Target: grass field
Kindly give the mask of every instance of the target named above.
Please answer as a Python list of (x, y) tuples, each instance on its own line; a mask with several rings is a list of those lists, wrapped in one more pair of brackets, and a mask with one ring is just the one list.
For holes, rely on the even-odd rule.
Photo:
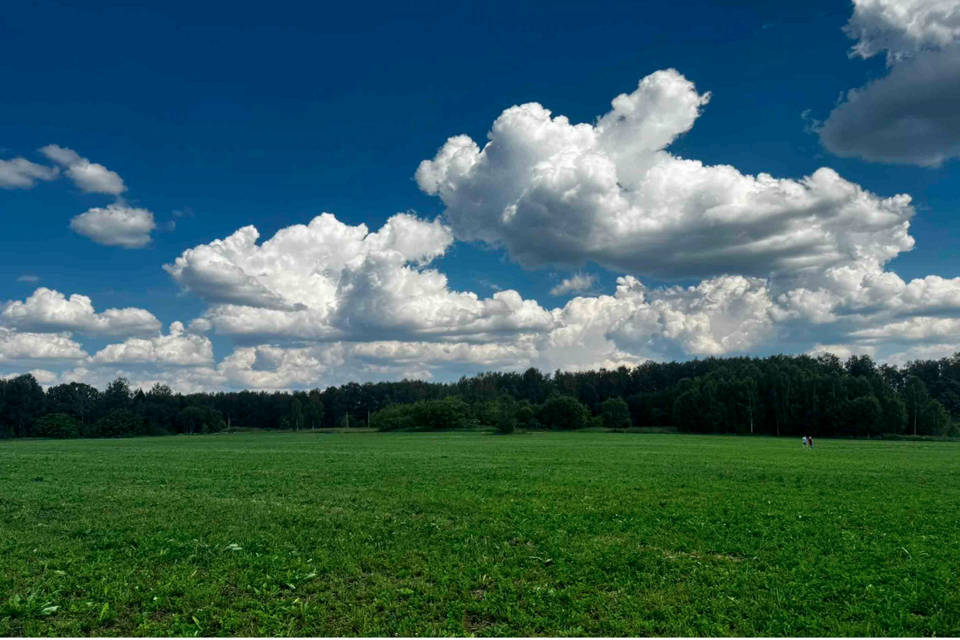
[(226, 435), (99, 441), (0, 441), (0, 635), (784, 635), (960, 635), (960, 444), (818, 440), (816, 451), (802, 450), (798, 440), (591, 433), (480, 434), (230, 434)]

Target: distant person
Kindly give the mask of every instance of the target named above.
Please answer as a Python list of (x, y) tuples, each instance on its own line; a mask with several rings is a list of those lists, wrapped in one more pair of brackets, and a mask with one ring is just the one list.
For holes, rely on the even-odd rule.
[(809, 448), (812, 449), (813, 449), (814, 445), (813, 439), (814, 438), (810, 437), (808, 439)]
[(805, 449), (808, 445), (808, 439), (805, 435), (802, 439), (802, 445)]

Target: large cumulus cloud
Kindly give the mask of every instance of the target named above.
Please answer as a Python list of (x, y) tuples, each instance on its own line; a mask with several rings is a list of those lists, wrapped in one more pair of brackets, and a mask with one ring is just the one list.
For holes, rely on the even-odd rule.
[(622, 272), (666, 278), (718, 276), (729, 273), (751, 276), (796, 275), (868, 260), (880, 265), (913, 246), (906, 229), (913, 213), (908, 195), (879, 198), (824, 168), (800, 180), (779, 179), (767, 174), (748, 176), (729, 166), (712, 166), (673, 155), (665, 148), (694, 125), (710, 95), (698, 93), (693, 84), (673, 69), (646, 76), (633, 93), (620, 95), (596, 124), (575, 124), (535, 103), (509, 108), (493, 124), (483, 149), (467, 136), (451, 137), (432, 160), (423, 160), (416, 175), (420, 188), (443, 199), (446, 218), (459, 238), (503, 247), (524, 266), (561, 265), (574, 267), (590, 260)]

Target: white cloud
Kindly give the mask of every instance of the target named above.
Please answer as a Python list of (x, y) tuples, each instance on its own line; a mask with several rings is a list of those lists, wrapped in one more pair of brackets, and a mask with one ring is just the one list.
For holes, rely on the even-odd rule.
[(843, 157), (856, 157), (871, 161), (937, 167), (952, 158), (960, 157), (960, 111), (956, 106), (960, 101), (960, 0), (855, 0), (854, 13), (845, 29), (849, 36), (858, 40), (851, 53), (866, 59), (885, 50), (890, 71), (887, 75), (860, 88), (851, 90), (818, 129), (821, 142), (828, 151)]
[(59, 170), (55, 168), (37, 164), (20, 157), (10, 160), (0, 160), (0, 189), (30, 189), (39, 181), (48, 181), (56, 179), (59, 174)]
[(448, 340), (479, 339), (489, 335), (548, 329), (553, 321), (551, 315), (535, 303), (523, 300), (515, 291), (501, 291), (484, 300), (471, 292), (451, 292), (444, 275), (426, 265), (444, 253), (453, 241), (451, 231), (437, 221), (428, 222), (407, 214), (394, 215), (378, 232), (370, 233), (365, 225), (349, 226), (324, 213), (306, 225), (297, 225), (280, 230), (273, 238), (257, 246), (259, 234), (254, 227), (244, 227), (228, 238), (187, 250), (173, 263), (164, 267), (183, 288), (213, 304), (204, 317), (219, 333), (261, 340), (275, 338), (373, 340), (425, 337)]
[(41, 148), (40, 151), (48, 158), (64, 167), (66, 175), (83, 191), (89, 193), (101, 193), (119, 196), (127, 190), (122, 178), (116, 173), (99, 164), (92, 162), (70, 149), (51, 144)]
[(34, 283), (39, 282), (40, 278), (38, 276), (25, 274), (18, 277), (17, 280), (18, 283)]
[(580, 293), (589, 291), (594, 287), (599, 277), (595, 274), (578, 273), (573, 276), (562, 280), (562, 282), (551, 289), (550, 294), (554, 296), (561, 296), (573, 293)]
[(0, 326), (0, 362), (7, 363), (19, 361), (25, 361), (30, 362), (40, 360), (67, 361), (83, 359), (87, 357), (80, 344), (72, 340), (69, 334), (64, 333), (60, 334), (19, 332)]
[[(57, 373), (48, 370), (40, 369), (33, 369), (26, 372), (34, 377), (41, 386), (48, 387), (56, 383), (59, 377)], [(6, 374), (0, 374), (0, 379), (5, 380), (10, 380), (24, 374), (20, 373), (8, 373)]]
[(92, 208), (86, 212), (73, 218), (70, 224), (72, 230), (100, 244), (108, 246), (120, 246), (126, 248), (142, 248), (151, 242), (151, 233), (156, 227), (153, 215), (148, 209), (130, 207), (116, 202), (104, 208)]
[(439, 196), (447, 207), (444, 214), (458, 238), (503, 246), (520, 264), (577, 266), (591, 260), (622, 272), (666, 278), (719, 276), (732, 273), (756, 277), (810, 278), (826, 269), (866, 261), (883, 264), (914, 244), (907, 232), (912, 211), (909, 195), (879, 198), (824, 167), (801, 180), (778, 179), (766, 174), (748, 176), (727, 165), (710, 166), (672, 155), (664, 149), (680, 135), (690, 130), (709, 97), (676, 71), (667, 70), (646, 76), (633, 93), (615, 98), (612, 110), (594, 124), (575, 124), (535, 103), (509, 108), (494, 123), (483, 150), (467, 136), (451, 137), (432, 160), (423, 161), (415, 175), (422, 190)]
[(57, 291), (41, 287), (23, 301), (11, 300), (0, 306), (0, 324), (15, 328), (20, 331), (35, 332), (79, 332), (95, 335), (121, 336), (128, 335), (143, 335), (160, 331), (161, 325), (153, 314), (145, 310), (136, 308), (110, 309), (97, 314), (89, 297), (77, 294), (67, 297)]
[(854, 12), (845, 28), (848, 35), (859, 42), (851, 49), (851, 55), (868, 58), (887, 50), (891, 62), (925, 49), (938, 49), (960, 43), (960, 2), (956, 0), (854, 0)]
[(154, 363), (183, 366), (210, 366), (214, 363), (212, 344), (206, 337), (191, 334), (186, 332), (182, 323), (174, 321), (171, 325), (169, 334), (148, 338), (131, 338), (122, 343), (109, 345), (94, 355), (89, 362), (96, 364), (111, 364)]

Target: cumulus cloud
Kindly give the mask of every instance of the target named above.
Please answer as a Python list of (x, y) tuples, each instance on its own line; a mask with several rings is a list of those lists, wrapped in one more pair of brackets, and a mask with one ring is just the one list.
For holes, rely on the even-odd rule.
[(571, 293), (579, 293), (586, 292), (592, 289), (597, 282), (598, 278), (596, 274), (578, 273), (569, 278), (563, 279), (561, 283), (552, 288), (550, 292), (552, 296), (560, 296), (567, 295)]
[(854, 13), (846, 28), (848, 35), (858, 41), (851, 53), (864, 59), (886, 51), (889, 70), (887, 75), (858, 89), (850, 90), (818, 130), (821, 142), (827, 150), (839, 156), (860, 158), (871, 161), (937, 167), (952, 158), (960, 156), (960, 115), (956, 106), (960, 100), (960, 0), (854, 0)]
[(852, 47), (851, 55), (868, 58), (887, 50), (888, 60), (892, 62), (926, 49), (938, 49), (960, 43), (960, 4), (955, 0), (854, 0), (854, 12), (845, 28), (846, 33), (858, 42)]
[(76, 342), (67, 334), (38, 333), (28, 332), (18, 332), (8, 328), (0, 327), (0, 362), (7, 363), (18, 361), (25, 361), (30, 362), (40, 360), (62, 361), (81, 360), (87, 357), (87, 353), (82, 349), (80, 344)]
[[(640, 364), (643, 360), (787, 351), (847, 355), (861, 352), (896, 361), (960, 348), (960, 280), (932, 275), (907, 281), (885, 268), (890, 259), (912, 248), (910, 196), (872, 194), (825, 168), (799, 180), (744, 175), (728, 165), (710, 166), (669, 153), (670, 142), (690, 130), (710, 98), (673, 70), (645, 77), (634, 92), (617, 97), (610, 112), (591, 124), (574, 124), (536, 104), (513, 107), (496, 120), (483, 149), (465, 136), (454, 137), (416, 172), (420, 187), (441, 197), (447, 209), (437, 221), (398, 213), (377, 230), (346, 224), (327, 213), (262, 240), (256, 227), (244, 227), (225, 238), (190, 248), (164, 268), (183, 290), (207, 302), (202, 316), (162, 334), (156, 318), (140, 309), (95, 312), (88, 298), (39, 289), (29, 298), (0, 307), (0, 356), (22, 370), (37, 366), (29, 353), (72, 353), (73, 368), (56, 374), (60, 380), (82, 379), (102, 386), (119, 374), (146, 388), (159, 381), (181, 391), (228, 389), (296, 389), (361, 380), (410, 378), (446, 380), (482, 370), (581, 369)], [(436, 265), (457, 239), (498, 245), (522, 265), (579, 265), (591, 260), (621, 272), (613, 295), (591, 293), (595, 276), (579, 273), (562, 282), (554, 292), (581, 294), (550, 310), (510, 289), (487, 297), (453, 289)], [(122, 335), (126, 339), (88, 356), (68, 332)], [(646, 274), (670, 278), (703, 275), (693, 286), (649, 287), (642, 282)], [(206, 332), (232, 337), (234, 351), (217, 364)]]
[(7, 189), (30, 189), (39, 181), (48, 181), (56, 179), (60, 173), (57, 168), (34, 163), (21, 157), (10, 160), (0, 160), (0, 188)]
[(430, 262), (444, 254), (453, 241), (452, 232), (438, 221), (429, 222), (404, 213), (391, 217), (379, 231), (371, 233), (365, 225), (349, 226), (326, 213), (305, 224), (281, 229), (274, 237), (258, 246), (259, 232), (253, 227), (244, 227), (228, 238), (190, 249), (164, 268), (186, 290), (212, 303), (204, 319), (219, 333), (252, 339), (287, 338), (326, 340), (374, 340), (433, 336), (441, 340), (476, 339), (505, 332), (544, 330), (554, 321), (547, 311), (513, 291), (501, 291), (483, 300), (474, 293), (450, 291), (446, 276), (429, 267)]
[(86, 212), (73, 218), (70, 224), (71, 229), (99, 244), (110, 246), (119, 246), (130, 249), (146, 247), (151, 241), (151, 233), (156, 227), (153, 214), (146, 209), (130, 207), (120, 203), (115, 203), (103, 208), (91, 208)]
[(78, 332), (94, 335), (115, 336), (151, 334), (160, 330), (161, 326), (156, 317), (146, 310), (134, 308), (117, 309), (111, 308), (97, 314), (89, 297), (78, 294), (68, 297), (57, 291), (42, 287), (24, 300), (11, 300), (0, 306), (0, 325), (14, 328), (19, 331), (34, 332)]
[(760, 277), (775, 275), (792, 277), (867, 260), (881, 265), (914, 244), (907, 232), (912, 211), (909, 195), (879, 198), (824, 167), (801, 180), (779, 179), (766, 174), (748, 176), (727, 165), (712, 166), (675, 156), (665, 150), (678, 136), (690, 130), (710, 98), (677, 72), (669, 69), (646, 76), (632, 93), (618, 96), (596, 124), (575, 124), (535, 103), (509, 108), (495, 122), (482, 149), (468, 136), (451, 137), (432, 160), (423, 161), (415, 174), (420, 188), (443, 199), (445, 216), (458, 238), (502, 247), (524, 266), (576, 266), (591, 260), (621, 272), (665, 278), (713, 277), (731, 273)]
[(40, 150), (46, 157), (64, 167), (65, 173), (81, 191), (88, 193), (101, 193), (119, 196), (127, 190), (122, 178), (115, 172), (109, 170), (104, 166), (90, 161), (71, 149), (52, 144), (42, 147)]
[(209, 366), (213, 364), (213, 354), (212, 343), (205, 337), (188, 333), (181, 322), (173, 322), (168, 335), (160, 335), (150, 338), (130, 338), (122, 343), (109, 345), (94, 355), (89, 361), (95, 364), (111, 364), (154, 363), (183, 366)]

